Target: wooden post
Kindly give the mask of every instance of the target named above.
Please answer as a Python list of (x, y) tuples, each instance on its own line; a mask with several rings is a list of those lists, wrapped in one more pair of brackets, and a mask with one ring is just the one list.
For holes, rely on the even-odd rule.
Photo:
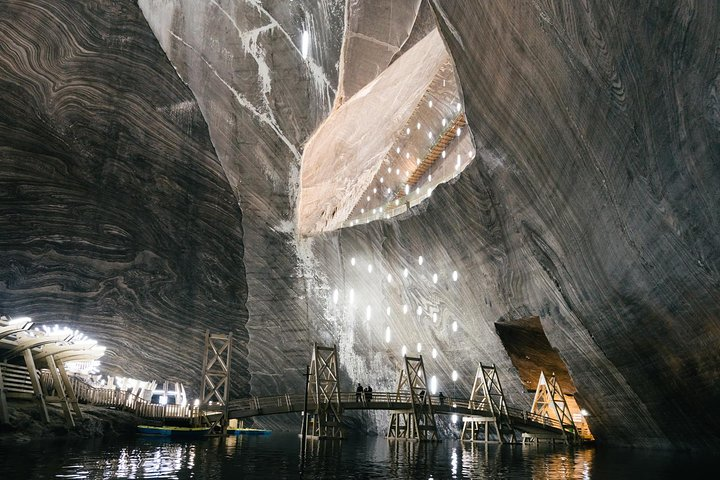
[(49, 355), (47, 358), (47, 362), (53, 382), (56, 391), (63, 411), (65, 416), (66, 422), (70, 427), (74, 427), (75, 425), (65, 389), (60, 377), (53, 355)]
[(66, 394), (68, 395), (74, 411), (78, 419), (82, 419), (82, 413), (80, 409), (77, 396), (75, 392), (65, 369), (64, 364), (61, 360), (57, 365), (61, 378), (65, 385)]
[(0, 421), (4, 424), (9, 424), (9, 419), (8, 406), (4, 387), (3, 376), (3, 371), (2, 364), (0, 364)]
[(35, 397), (39, 403), (41, 408), (41, 413), (46, 423), (50, 422), (49, 416), (38, 377), (38, 373), (35, 367), (35, 364), (30, 349), (24, 349), (23, 354)]

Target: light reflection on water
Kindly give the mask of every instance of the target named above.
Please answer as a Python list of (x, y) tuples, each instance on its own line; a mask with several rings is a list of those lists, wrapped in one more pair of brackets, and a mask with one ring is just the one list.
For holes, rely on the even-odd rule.
[(300, 442), (296, 434), (273, 433), (269, 436), (216, 438), (185, 442), (141, 438), (115, 442), (35, 443), (0, 448), (0, 478), (7, 480), (16, 478), (113, 479), (167, 478), (171, 479), (298, 478), (328, 479), (343, 478), (472, 479), (568, 479), (676, 478), (681, 474), (686, 477), (695, 469), (702, 468), (695, 458), (664, 452), (642, 452), (623, 450), (598, 451), (592, 448), (569, 449), (562, 446), (540, 445), (505, 445), (465, 444), (451, 440), (435, 443), (392, 441), (376, 437), (347, 439), (343, 441), (308, 441), (304, 461), (300, 454)]

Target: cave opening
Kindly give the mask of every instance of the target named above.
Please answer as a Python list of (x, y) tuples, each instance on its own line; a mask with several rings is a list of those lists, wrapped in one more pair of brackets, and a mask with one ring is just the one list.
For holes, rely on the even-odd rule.
[(579, 430), (590, 436), (590, 431), (586, 418), (588, 413), (577, 403), (577, 390), (567, 367), (557, 350), (553, 348), (546, 335), (539, 316), (529, 316), (518, 319), (505, 319), (495, 322), (495, 329), (514, 366), (518, 372), (520, 379), (526, 392), (531, 393), (537, 396), (541, 375), (545, 375), (541, 382), (553, 377), (563, 394), (565, 402), (571, 413), (573, 422)]

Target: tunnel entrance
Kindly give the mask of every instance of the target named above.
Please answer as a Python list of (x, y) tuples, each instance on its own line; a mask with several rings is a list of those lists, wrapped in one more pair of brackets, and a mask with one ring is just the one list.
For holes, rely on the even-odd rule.
[(576, 427), (587, 432), (587, 436), (591, 435), (582, 409), (578, 404), (576, 398), (577, 391), (566, 365), (558, 353), (551, 345), (545, 333), (539, 316), (531, 316), (514, 320), (502, 320), (495, 323), (495, 328), (513, 364), (518, 371), (522, 384), (528, 393), (535, 393), (542, 371), (548, 377), (554, 374), (562, 391)]

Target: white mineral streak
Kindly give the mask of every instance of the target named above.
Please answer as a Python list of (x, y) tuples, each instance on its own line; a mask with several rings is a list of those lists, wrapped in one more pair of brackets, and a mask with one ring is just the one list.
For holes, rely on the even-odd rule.
[(404, 125), (421, 99), (438, 70), (450, 58), (436, 28), (404, 54), (371, 82), (331, 114), (307, 143), (302, 161), (298, 210), (298, 229), (301, 234), (310, 235), (340, 227), (372, 180), (380, 167), (398, 132)]
[[(296, 148), (283, 133), (275, 122), (273, 117), (266, 112), (262, 112), (223, 78), (201, 53), (197, 52), (195, 48), (171, 31), (170, 35), (185, 46), (199, 57), (213, 74), (233, 95), (238, 104), (253, 114), (253, 116), (263, 123), (271, 127), (277, 135), (287, 146), (295, 158), (299, 159), (300, 155)], [(263, 161), (265, 165), (263, 169), (266, 175), (270, 176), (273, 183), (280, 181), (270, 164), (262, 158), (258, 157), (258, 161)]]

